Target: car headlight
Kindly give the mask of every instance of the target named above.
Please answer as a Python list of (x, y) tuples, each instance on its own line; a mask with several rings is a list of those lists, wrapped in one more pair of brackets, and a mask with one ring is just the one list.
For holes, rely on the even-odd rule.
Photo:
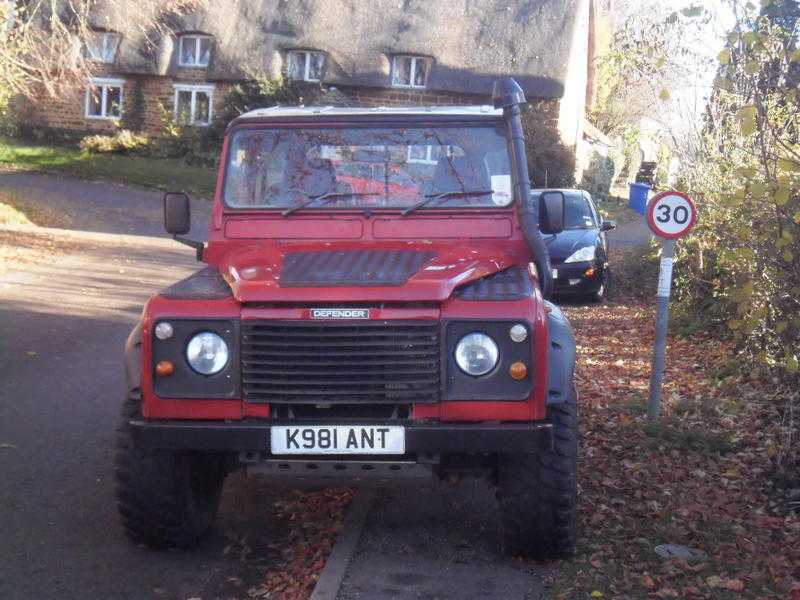
[(228, 361), (229, 353), (228, 347), (224, 340), (220, 336), (215, 333), (206, 331), (196, 334), (189, 342), (186, 348), (186, 357), (188, 362), (192, 369), (198, 373), (205, 375), (212, 375), (218, 373), (224, 368)]
[(595, 259), (596, 247), (594, 246), (588, 246), (578, 250), (569, 256), (564, 262), (566, 263), (591, 261)]
[(485, 334), (477, 332), (473, 332), (463, 336), (456, 346), (455, 353), (455, 359), (461, 370), (472, 376), (480, 376), (489, 372), (496, 366), (499, 356), (499, 348), (492, 338)]

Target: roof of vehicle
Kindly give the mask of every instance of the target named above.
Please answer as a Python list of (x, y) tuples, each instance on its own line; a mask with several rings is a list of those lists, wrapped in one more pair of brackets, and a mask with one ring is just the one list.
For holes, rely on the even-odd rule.
[(576, 188), (532, 188), (530, 193), (535, 193), (540, 194), (545, 191), (554, 191), (561, 192), (565, 194), (576, 195), (580, 194), (589, 193), (584, 190)]
[(350, 116), (374, 116), (378, 117), (395, 116), (418, 116), (423, 115), (461, 117), (502, 117), (502, 109), (496, 109), (487, 105), (480, 106), (423, 106), (401, 107), (343, 107), (327, 106), (305, 107), (275, 107), (256, 109), (243, 114), (236, 119), (237, 122), (253, 119), (263, 120), (273, 118), (331, 116), (345, 117)]

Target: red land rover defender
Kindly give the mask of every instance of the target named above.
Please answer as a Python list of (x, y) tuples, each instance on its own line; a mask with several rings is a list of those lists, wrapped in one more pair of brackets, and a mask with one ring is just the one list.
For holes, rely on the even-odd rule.
[[(551, 286), (549, 261), (541, 233), (556, 233), (563, 225), (563, 194), (545, 191), (537, 214), (532, 209), (520, 115), (523, 91), (510, 79), (495, 84), (494, 107), (402, 108), (276, 108), (253, 111), (232, 121), (226, 134), (207, 243), (180, 238), (189, 231), (189, 199), (183, 194), (165, 195), (165, 227), (177, 240), (195, 247), (206, 267), (150, 298), (125, 347), (128, 392), (120, 424), (116, 459), (119, 511), (130, 538), (154, 547), (192, 545), (208, 530), (214, 519), (226, 473), (241, 467), (265, 469), (287, 477), (351, 477), (482, 474), (497, 486), (506, 546), (513, 553), (542, 558), (569, 555), (575, 546), (577, 418), (573, 379), (575, 348), (571, 327), (557, 307), (544, 300)], [(382, 164), (383, 185), (352, 185), (353, 173), (364, 164)]]

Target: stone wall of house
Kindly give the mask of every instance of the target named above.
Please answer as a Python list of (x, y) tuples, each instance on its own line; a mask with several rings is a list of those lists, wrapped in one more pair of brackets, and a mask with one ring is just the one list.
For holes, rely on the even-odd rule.
[[(152, 137), (162, 134), (165, 119), (170, 119), (174, 109), (174, 85), (182, 83), (208, 84), (205, 69), (181, 69), (175, 78), (159, 76), (121, 75), (109, 70), (98, 70), (95, 76), (124, 79), (123, 96), (123, 110), (131, 110), (135, 87), (140, 86), (143, 97), (143, 132)], [(34, 127), (74, 132), (78, 135), (93, 133), (112, 133), (123, 125), (123, 120), (101, 119), (90, 119), (85, 116), (86, 87), (77, 87), (66, 91), (56, 98), (47, 98), (37, 104), (23, 107), (25, 114), (18, 110), (25, 122)], [(337, 96), (345, 98), (348, 104), (367, 107), (389, 106), (444, 105), (491, 105), (490, 95), (456, 93), (432, 90), (417, 90), (362, 88), (338, 88)], [(557, 137), (559, 110), (559, 100), (532, 99), (527, 112), (536, 126), (526, 129), (531, 143), (540, 140), (549, 147)], [(224, 96), (233, 84), (216, 82), (214, 86), (213, 107), (218, 108), (224, 100)]]
[[(142, 132), (155, 137), (162, 133), (165, 118), (169, 119), (174, 111), (174, 85), (183, 83), (190, 84), (214, 84), (213, 106), (219, 106), (231, 84), (209, 82), (205, 79), (206, 69), (179, 69), (176, 78), (157, 76), (122, 75), (102, 66), (97, 68), (93, 75), (99, 78), (123, 79), (123, 111), (131, 110), (135, 87), (141, 86), (143, 98), (142, 108), (143, 124)], [(61, 90), (57, 97), (43, 96), (39, 103), (18, 103), (16, 107), (17, 119), (25, 126), (63, 131), (71, 131), (77, 134), (112, 133), (122, 126), (122, 120), (116, 119), (86, 118), (86, 86), (77, 86)]]

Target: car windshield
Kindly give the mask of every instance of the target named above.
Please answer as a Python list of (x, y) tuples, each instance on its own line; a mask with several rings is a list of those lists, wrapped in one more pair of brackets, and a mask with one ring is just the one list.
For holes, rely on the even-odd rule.
[(365, 127), (258, 129), (235, 131), (231, 140), (223, 196), (227, 205), (234, 208), (276, 208), (280, 209), (319, 208), (408, 208), (430, 198), (420, 209), (443, 207), (504, 207), (513, 202), (511, 172), (506, 140), (500, 126), (409, 127)]
[[(591, 207), (588, 200), (582, 194), (569, 193), (565, 192), (564, 221), (564, 229), (570, 230), (595, 228), (597, 226), (594, 219)], [(536, 207), (538, 207), (540, 193), (534, 191), (531, 195)]]

